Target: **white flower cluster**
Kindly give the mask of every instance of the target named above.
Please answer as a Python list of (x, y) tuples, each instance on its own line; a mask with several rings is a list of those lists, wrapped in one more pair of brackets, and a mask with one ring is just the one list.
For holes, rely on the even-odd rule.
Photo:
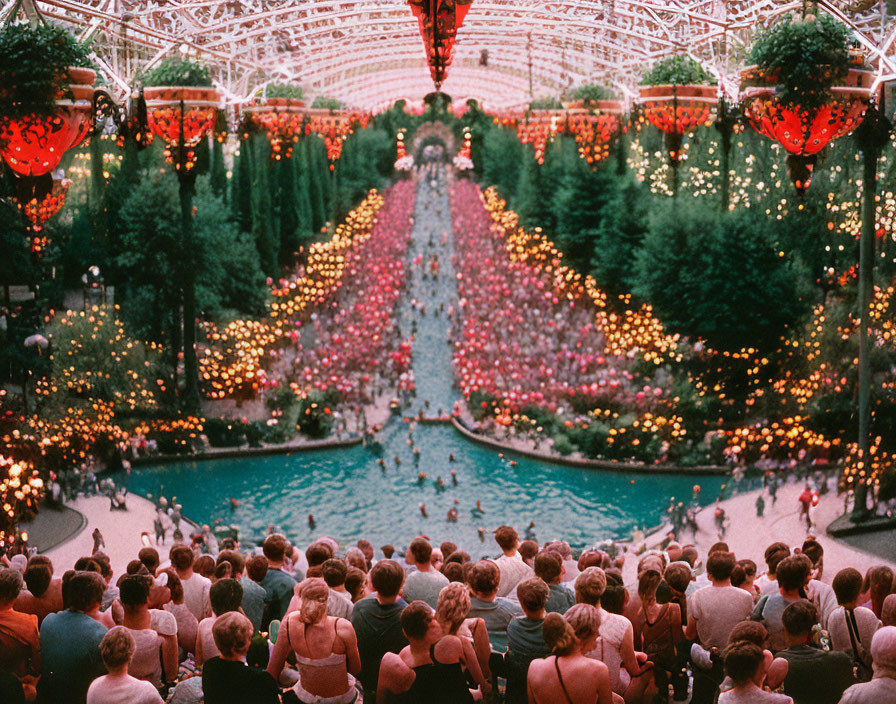
[(456, 155), (453, 159), (453, 164), (455, 168), (459, 171), (465, 171), (472, 170), (474, 167), (472, 160), (468, 157), (461, 155)]
[(413, 155), (407, 155), (400, 158), (394, 163), (394, 168), (399, 171), (409, 171), (413, 169), (415, 163)]

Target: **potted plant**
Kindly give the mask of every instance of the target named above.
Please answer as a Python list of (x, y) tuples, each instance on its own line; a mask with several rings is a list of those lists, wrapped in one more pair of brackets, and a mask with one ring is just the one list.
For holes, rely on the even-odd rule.
[(563, 96), (562, 104), (565, 109), (599, 109), (603, 106), (610, 109), (619, 105), (612, 91), (597, 84), (584, 84), (569, 92)]
[(664, 133), (664, 142), (671, 165), (678, 167), (683, 136), (698, 126), (707, 124), (711, 117), (712, 108), (717, 101), (716, 80), (697, 61), (687, 56), (678, 55), (668, 57), (658, 62), (641, 80), (640, 96), (644, 117)]
[(271, 158), (278, 161), (291, 156), (293, 143), (298, 142), (303, 130), (303, 112), (304, 104), (302, 87), (291, 84), (272, 83), (258, 90), (251, 103), (245, 110), (255, 124), (265, 130), (272, 147)]
[(93, 101), (96, 73), (90, 68), (89, 47), (77, 41), (64, 29), (44, 24), (34, 25), (14, 24), (4, 26), (0, 32), (0, 153), (14, 172), (19, 176), (34, 177), (48, 174), (56, 168), (65, 152), (83, 142), (93, 126)]
[(808, 11), (801, 15), (790, 15), (757, 35), (749, 55), (754, 65), (743, 69), (741, 90), (745, 116), (756, 131), (781, 144), (788, 152), (788, 172), (799, 191), (804, 191), (810, 183), (818, 153), (834, 139), (848, 133), (860, 124), (871, 97), (872, 72), (865, 69), (862, 54), (853, 47), (849, 28), (826, 14), (818, 16)]
[(173, 159), (170, 150), (179, 145), (182, 134), (185, 147), (194, 147), (206, 133), (214, 127), (219, 97), (218, 91), (213, 86), (208, 68), (189, 60), (178, 57), (169, 57), (142, 76), (143, 96), (146, 102), (149, 129), (169, 145), (169, 160), (175, 161), (179, 169), (181, 160), (188, 164), (187, 169), (193, 161), (186, 155), (182, 158)]

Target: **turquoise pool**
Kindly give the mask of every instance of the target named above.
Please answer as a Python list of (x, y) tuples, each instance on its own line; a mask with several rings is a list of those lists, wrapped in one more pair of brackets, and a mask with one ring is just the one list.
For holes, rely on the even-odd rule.
[[(418, 426), (413, 434), (420, 453), (420, 465), (415, 467), (404, 424), (395, 423), (382, 432), (387, 468), (380, 468), (377, 457), (363, 447), (295, 453), (291, 455), (185, 462), (134, 470), (128, 483), (131, 491), (143, 494), (176, 496), (188, 517), (201, 523), (211, 523), (217, 518), (240, 527), (243, 540), (260, 539), (272, 523), (303, 547), (316, 536), (328, 534), (347, 544), (365, 536), (377, 546), (389, 543), (402, 546), (421, 532), (436, 541), (453, 540), (475, 556), (495, 550), (490, 532), (505, 522), (521, 530), (533, 520), (539, 541), (562, 537), (581, 546), (609, 537), (626, 538), (634, 528), (657, 525), (672, 497), (687, 501), (696, 480), (703, 488), (702, 496), (711, 501), (718, 493), (724, 477), (651, 476), (587, 470), (553, 465), (521, 457), (513, 467), (496, 452), (469, 443), (448, 426)], [(459, 501), (459, 522), (450, 524), (445, 517), (455, 498)], [(479, 518), (471, 513), (478, 500), (486, 512)], [(440, 492), (433, 482), (441, 475), (447, 486)], [(457, 469), (458, 485), (451, 485), (450, 469)], [(316, 529), (309, 528), (307, 514), (314, 513)], [(478, 527), (486, 529), (485, 544), (479, 542)], [(422, 517), (418, 505), (425, 502), (429, 518)], [(423, 485), (417, 483), (420, 470), (429, 476)], [(239, 501), (239, 507), (231, 510), (229, 498)], [(397, 468), (392, 458), (397, 452), (402, 463)], [(450, 453), (455, 454), (455, 463), (447, 461)]]

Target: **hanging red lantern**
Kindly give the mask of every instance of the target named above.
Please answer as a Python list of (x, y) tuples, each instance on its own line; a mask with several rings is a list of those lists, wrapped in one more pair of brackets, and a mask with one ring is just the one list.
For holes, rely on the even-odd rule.
[[(143, 90), (147, 108), (148, 126), (154, 135), (165, 141), (168, 146), (165, 151), (166, 158), (178, 171), (182, 168), (188, 171), (192, 169), (196, 162), (195, 148), (203, 137), (214, 127), (219, 97), (217, 89), (204, 87), (147, 87)], [(180, 148), (181, 130), (183, 135), (183, 153), (179, 152)]]
[(590, 165), (595, 165), (609, 155), (611, 143), (622, 127), (622, 104), (617, 101), (592, 101), (590, 110), (583, 109), (584, 101), (575, 101), (568, 112), (567, 121), (570, 133), (573, 134), (579, 148), (580, 156)]
[(30, 115), (18, 120), (0, 118), (0, 155), (18, 176), (42, 176), (56, 169), (64, 153), (82, 143), (92, 129), (94, 121), (94, 108), (93, 104), (95, 73), (91, 69), (69, 68), (69, 97), (59, 94), (56, 101), (56, 113), (48, 116)]
[(674, 168), (680, 163), (682, 140), (686, 134), (699, 126), (708, 125), (712, 120), (712, 109), (717, 103), (718, 90), (715, 86), (701, 85), (656, 85), (640, 87), (640, 98), (643, 108), (643, 117), (664, 133), (664, 143), (670, 163)]
[(245, 109), (252, 119), (260, 128), (264, 129), (271, 144), (271, 159), (278, 160), (285, 158), (290, 158), (294, 143), (297, 143), (302, 134), (304, 117), (303, 111), (304, 102), (298, 99), (286, 98), (269, 98), (263, 102), (259, 101)]
[[(32, 252), (39, 254), (46, 245), (46, 237), (36, 234), (41, 232), (43, 225), (58, 212), (65, 205), (67, 193), (72, 181), (64, 176), (60, 170), (59, 174), (53, 174), (52, 183), (49, 189), (37, 187), (32, 190), (30, 198), (19, 195), (17, 199), (19, 207), (31, 224), (30, 229), (35, 235), (32, 244)], [(34, 244), (42, 239), (42, 243)]]
[(453, 50), (456, 36), (473, 0), (408, 0), (413, 13), (418, 21), (420, 33), (423, 39), (432, 78), (438, 90), (447, 75), (447, 68), (453, 60)]
[(818, 108), (806, 109), (799, 106), (785, 107), (778, 102), (776, 90), (777, 76), (766, 74), (754, 66), (742, 71), (742, 98), (745, 117), (756, 131), (778, 143), (788, 152), (787, 162), (788, 174), (799, 192), (804, 192), (810, 185), (818, 153), (832, 141), (851, 132), (861, 123), (871, 98), (872, 71), (851, 68), (843, 84), (832, 87), (830, 101)]

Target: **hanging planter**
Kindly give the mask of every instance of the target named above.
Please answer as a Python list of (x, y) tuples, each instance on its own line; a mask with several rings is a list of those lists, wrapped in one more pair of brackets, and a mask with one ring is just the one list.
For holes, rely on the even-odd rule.
[(62, 208), (69, 183), (60, 170), (53, 176), (66, 152), (83, 143), (93, 129), (95, 121), (95, 72), (87, 67), (89, 48), (78, 42), (63, 29), (46, 25), (40, 17), (35, 25), (5, 25), (0, 32), (0, 155), (16, 176), (16, 202), (28, 220), (33, 254), (40, 257), (48, 239), (40, 232), (44, 223)]
[(245, 112), (257, 126), (265, 132), (271, 144), (271, 158), (278, 161), (284, 158), (290, 158), (294, 144), (298, 142), (303, 133), (304, 109), (305, 105), (300, 87), (281, 84), (275, 84), (265, 87), (264, 94), (254, 98), (251, 104), (244, 108)]
[(799, 192), (803, 193), (810, 186), (819, 153), (835, 139), (849, 134), (860, 124), (871, 101), (872, 72), (864, 69), (861, 54), (851, 51), (849, 30), (828, 15), (818, 18), (812, 13), (799, 17), (790, 16), (758, 36), (750, 55), (758, 64), (743, 70), (741, 89), (744, 114), (751, 126), (759, 133), (778, 143), (788, 152), (787, 165), (788, 174)]
[(642, 85), (639, 91), (643, 117), (663, 132), (665, 148), (671, 165), (676, 168), (680, 162), (684, 136), (698, 127), (710, 124), (713, 118), (713, 109), (717, 103), (718, 90), (711, 76), (695, 60), (682, 56), (674, 56), (659, 62), (642, 80)]
[(144, 78), (143, 96), (146, 104), (148, 127), (152, 134), (166, 142), (165, 158), (179, 171), (191, 172), (196, 160), (195, 148), (203, 137), (214, 128), (219, 100), (219, 92), (212, 87), (207, 69), (192, 62), (178, 59), (165, 60)]
[(578, 146), (580, 157), (593, 167), (609, 156), (611, 144), (624, 128), (623, 111), (621, 101), (601, 100), (599, 101), (582, 101), (584, 108), (573, 107), (568, 111), (567, 118), (568, 130), (574, 137)]
[(472, 0), (408, 0), (411, 10), (418, 21), (419, 29), (425, 48), (432, 79), (437, 91), (446, 77), (448, 68), (453, 61), (453, 50), (457, 33), (470, 7)]

